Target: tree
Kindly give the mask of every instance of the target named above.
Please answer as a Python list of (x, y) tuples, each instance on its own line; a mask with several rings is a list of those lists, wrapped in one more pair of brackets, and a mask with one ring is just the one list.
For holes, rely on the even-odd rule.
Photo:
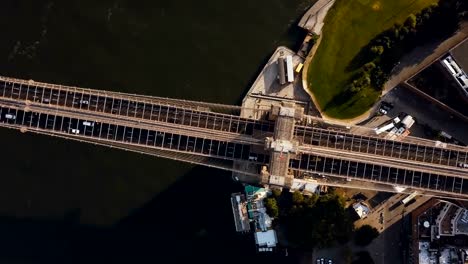
[(305, 206), (306, 206), (310, 208), (312, 208), (316, 203), (318, 199), (318, 195), (316, 194), (312, 194), (312, 195), (305, 198), (304, 201)]
[(412, 29), (415, 29), (417, 24), (417, 19), (415, 15), (414, 14), (410, 14), (407, 18), (404, 23), (404, 25)]
[(364, 71), (368, 72), (375, 68), (376, 66), (374, 62), (370, 62), (366, 63), (363, 67)]
[(360, 228), (356, 230), (355, 235), (355, 244), (359, 246), (365, 246), (369, 245), (372, 241), (374, 239), (379, 235), (379, 233), (377, 229), (369, 225), (364, 225), (360, 227)]
[(304, 197), (302, 193), (298, 191), (295, 191), (292, 196), (292, 202), (297, 205), (299, 205), (303, 203), (304, 201)]
[(276, 199), (269, 197), (264, 200), (265, 202), (265, 206), (267, 210), (268, 215), (275, 218), (276, 217), (278, 217), (279, 211)]
[(380, 45), (378, 46), (372, 46), (371, 48), (371, 52), (377, 55), (381, 55), (384, 51), (384, 47)]
[(276, 188), (272, 190), (272, 194), (274, 198), (278, 199), (281, 195), (281, 191), (280, 189), (276, 189)]
[(400, 40), (403, 40), (405, 36), (406, 36), (410, 33), (410, 29), (406, 26), (402, 26), (400, 29), (399, 33), (400, 37)]

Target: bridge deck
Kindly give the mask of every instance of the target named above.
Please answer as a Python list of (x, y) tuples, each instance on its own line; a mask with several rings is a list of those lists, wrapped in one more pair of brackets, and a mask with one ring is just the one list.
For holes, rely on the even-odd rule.
[[(161, 153), (165, 151), (187, 156), (195, 156), (219, 160), (249, 162), (259, 167), (270, 162), (270, 156), (264, 148), (263, 138), (273, 135), (275, 123), (270, 121), (260, 121), (222, 113), (210, 111), (211, 104), (149, 97), (31, 82), (0, 77), (0, 126), (58, 136), (122, 148), (137, 149), (142, 152)], [(380, 183), (410, 187), (423, 190), (431, 190), (439, 193), (468, 196), (468, 170), (459, 165), (468, 162), (468, 153), (466, 148), (449, 145), (445, 148), (437, 147), (432, 141), (414, 140), (410, 142), (388, 140), (370, 136), (352, 134), (344, 131), (334, 131), (316, 126), (295, 126), (293, 138), (301, 143), (299, 149), (301, 153), (284, 165), (296, 171), (319, 173)], [(7, 119), (6, 114), (14, 114), (16, 118)], [(94, 125), (86, 125), (82, 122), (90, 122)]]
[(468, 163), (468, 152), (462, 150), (442, 148), (439, 147), (391, 140), (360, 135), (355, 135), (343, 132), (326, 130), (326, 129), (307, 127), (297, 127), (295, 137), (300, 140), (303, 144), (308, 145), (312, 148), (317, 146), (348, 152), (368, 154), (377, 157), (384, 157), (396, 160), (402, 160), (409, 161), (420, 164), (424, 163), (438, 165), (441, 167), (456, 169), (463, 171), (468, 171), (460, 167), (460, 163)]

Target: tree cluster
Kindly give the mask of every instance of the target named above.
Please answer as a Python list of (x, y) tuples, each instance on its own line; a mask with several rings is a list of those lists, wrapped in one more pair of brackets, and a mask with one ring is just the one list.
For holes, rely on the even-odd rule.
[(440, 0), (439, 4), (435, 4), (425, 8), (417, 14), (410, 14), (402, 25), (398, 23), (391, 28), (385, 31), (372, 40), (368, 46), (364, 48), (357, 57), (361, 66), (357, 72), (352, 78), (347, 88), (347, 92), (353, 94), (357, 93), (366, 88), (372, 88), (380, 91), (388, 78), (390, 71), (398, 64), (401, 57), (415, 47), (429, 41), (451, 35), (457, 28), (461, 19), (466, 15), (467, 4), (463, 1), (459, 0)]
[(353, 225), (344, 207), (344, 202), (342, 198), (335, 194), (331, 194), (320, 196), (316, 195), (306, 196), (297, 191), (291, 194), (289, 193), (284, 193), (279, 197), (276, 198), (280, 208), (279, 219), (280, 225), (284, 228), (288, 241), (293, 247), (311, 250), (314, 246), (321, 247), (331, 246), (334, 242), (339, 242), (343, 243), (349, 240), (353, 230)]

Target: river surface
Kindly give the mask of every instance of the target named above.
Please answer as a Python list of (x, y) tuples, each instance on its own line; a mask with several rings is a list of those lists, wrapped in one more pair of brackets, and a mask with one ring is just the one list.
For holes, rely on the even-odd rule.
[[(0, 128), (0, 263), (13, 263), (147, 263), (214, 262), (219, 263), (256, 261), (252, 237), (235, 234), (229, 198), (230, 192), (242, 189), (239, 184), (233, 183), (229, 173), (117, 150), (13, 131)], [(220, 0), (116, 1), (74, 0), (70, 1), (4, 0), (0, 9), (0, 75), (92, 88), (231, 104), (238, 104), (263, 65), (279, 44), (296, 49), (304, 34), (296, 26), (297, 21), (312, 2), (304, 0)]]

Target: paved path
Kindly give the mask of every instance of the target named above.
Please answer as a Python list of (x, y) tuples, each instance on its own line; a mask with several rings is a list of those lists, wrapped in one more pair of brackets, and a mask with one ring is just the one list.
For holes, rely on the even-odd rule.
[(385, 84), (383, 94), (385, 94), (402, 82), (411, 78), (426, 68), (459, 44), (468, 38), (468, 22), (464, 22), (459, 31), (451, 37), (442, 42), (432, 43), (426, 45), (422, 47), (419, 47), (411, 52), (402, 59), (400, 64), (394, 69), (394, 73), (391, 77), (389, 81)]
[(381, 234), (366, 248), (371, 254), (376, 264), (393, 263), (391, 264), (403, 263), (402, 248), (401, 240), (402, 218), (407, 215), (430, 199), (430, 196), (421, 196), (417, 197), (415, 202), (410, 204), (406, 208), (400, 201), (409, 194), (395, 194), (387, 200), (387, 201), (376, 208), (364, 219), (356, 221), (355, 226), (357, 227), (368, 224), (378, 229)]
[[(388, 112), (388, 116), (396, 116), (398, 113), (403, 112), (412, 115), (415, 119), (418, 125), (427, 125), (433, 129), (444, 131), (463, 143), (468, 144), (468, 126), (468, 122), (440, 107), (440, 105), (427, 100), (428, 99), (416, 93), (413, 89), (409, 89), (405, 87), (398, 87), (393, 89), (385, 95), (384, 100), (392, 103), (396, 106)], [(410, 129), (413, 133), (414, 128)]]

